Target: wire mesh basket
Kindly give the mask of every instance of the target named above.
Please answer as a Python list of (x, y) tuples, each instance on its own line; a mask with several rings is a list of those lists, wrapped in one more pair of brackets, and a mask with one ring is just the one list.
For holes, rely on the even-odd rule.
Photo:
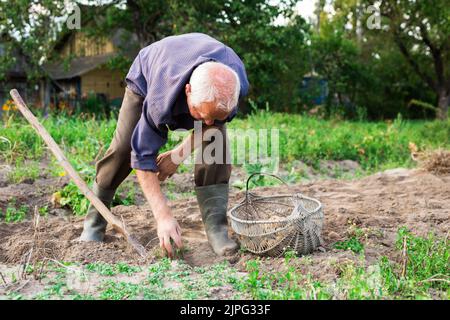
[(254, 254), (276, 257), (282, 256), (287, 251), (295, 251), (297, 255), (309, 254), (322, 245), (321, 231), (323, 224), (323, 206), (318, 200), (307, 197), (299, 193), (288, 195), (258, 196), (248, 191), (249, 182), (255, 175), (267, 175), (277, 178), (287, 186), (285, 182), (275, 175), (263, 173), (255, 173), (249, 176), (246, 185), (246, 194), (244, 200), (230, 210), (228, 214), (231, 221), (231, 226), (235, 233), (238, 234), (243, 247)]

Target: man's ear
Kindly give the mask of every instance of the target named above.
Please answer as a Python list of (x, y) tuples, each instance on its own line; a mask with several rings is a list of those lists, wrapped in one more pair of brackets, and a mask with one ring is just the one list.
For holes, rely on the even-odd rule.
[(186, 96), (189, 96), (191, 93), (191, 86), (188, 82), (185, 86), (185, 90)]

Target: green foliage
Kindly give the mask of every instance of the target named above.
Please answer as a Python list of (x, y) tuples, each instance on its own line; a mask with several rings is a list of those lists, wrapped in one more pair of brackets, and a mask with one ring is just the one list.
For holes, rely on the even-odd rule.
[[(74, 183), (71, 180), (66, 186), (55, 194), (56, 198), (59, 199), (58, 201), (61, 206), (66, 206), (71, 209), (74, 214), (78, 216), (86, 214), (90, 204), (89, 200), (88, 200)], [(133, 189), (131, 187), (123, 199), (118, 193), (115, 194), (112, 205), (131, 205), (135, 203), (135, 194)], [(88, 181), (90, 180), (88, 177)]]
[[(275, 178), (262, 174), (260, 175), (256, 175), (250, 180), (249, 185), (249, 189), (257, 187), (268, 186), (272, 186), (281, 184), (282, 182)], [(248, 176), (249, 176), (255, 173), (268, 173), (273, 172), (273, 169), (260, 163), (254, 164), (244, 164), (244, 168)], [(245, 188), (246, 181), (242, 183), (242, 187)]]
[[(403, 245), (403, 241), (406, 241), (406, 253), (408, 260), (407, 270), (405, 276), (407, 278), (416, 278), (419, 280), (426, 280), (438, 275), (448, 275), (450, 271), (449, 259), (450, 257), (450, 248), (447, 239), (439, 240), (431, 233), (426, 238), (418, 237), (413, 234), (406, 227), (402, 227), (399, 231), (396, 245), (397, 249), (401, 250)], [(448, 288), (448, 282), (430, 282), (430, 285), (435, 287)]]
[(44, 206), (39, 208), (38, 211), (39, 215), (45, 217), (47, 217), (49, 212), (49, 210), (48, 205), (46, 205)]
[(100, 299), (107, 300), (118, 300), (131, 299), (131, 300), (135, 299), (139, 292), (141, 288), (138, 284), (129, 283), (125, 282), (117, 282), (110, 280), (106, 280), (103, 284), (101, 288), (103, 290), (100, 296)]
[(413, 165), (410, 156), (409, 143), (413, 142), (421, 149), (431, 149), (440, 147), (449, 148), (450, 144), (450, 121), (444, 122), (405, 121), (401, 117), (392, 122), (370, 122), (360, 121), (356, 122), (335, 120), (330, 121), (322, 120), (307, 116), (291, 115), (261, 111), (243, 119), (236, 119), (228, 125), (230, 129), (241, 128), (263, 129), (272, 128), (279, 129), (279, 148), (280, 160), (285, 163), (295, 160), (301, 160), (313, 166), (321, 160), (354, 160), (361, 164), (364, 170), (374, 171), (401, 166), (409, 167)]
[[(30, 81), (35, 81), (42, 76), (42, 58), (48, 57), (53, 49), (57, 27), (57, 21), (53, 18), (61, 16), (68, 12), (64, 2), (51, 0), (43, 0), (39, 1), (39, 10), (36, 6), (36, 2), (32, 0), (16, 0), (12, 6), (10, 1), (0, 1), (0, 42), (7, 42), (7, 50), (2, 54), (0, 54), (0, 81), (5, 79), (5, 73), (14, 63), (19, 62), (17, 58), (20, 54), (26, 55), (26, 62), (27, 76)], [(5, 81), (5, 89), (9, 89), (9, 83)]]
[[(135, 204), (136, 198), (136, 188), (134, 184), (128, 181), (126, 181), (120, 185), (114, 197), (112, 204), (114, 206), (119, 205), (123, 205), (127, 206)], [(123, 195), (124, 193), (124, 196), (120, 196)]]
[[(110, 114), (109, 104), (106, 98), (107, 97), (102, 97), (98, 95), (94, 92), (89, 92), (87, 98), (82, 100), (79, 110), (77, 110), (77, 113), (89, 113), (106, 117)], [(77, 116), (77, 114), (74, 114), (74, 116)]]
[[(227, 126), (231, 129), (279, 129), (279, 148), (280, 161), (286, 164), (298, 159), (314, 166), (321, 160), (354, 160), (361, 164), (362, 168), (371, 172), (388, 168), (403, 166), (409, 167), (413, 165), (410, 159), (409, 143), (413, 142), (421, 149), (450, 148), (450, 121), (407, 121), (400, 117), (394, 121), (376, 122), (360, 121), (322, 120), (307, 116), (278, 113), (261, 110), (252, 114), (245, 118), (236, 118)], [(64, 117), (49, 116), (41, 121), (57, 142), (65, 151), (71, 162), (87, 181), (92, 181), (95, 174), (94, 160), (106, 152), (113, 135), (116, 123), (115, 119), (99, 120), (92, 116)], [(35, 163), (25, 167), (29, 160), (40, 161), (46, 152), (44, 144), (31, 127), (20, 118), (15, 118), (0, 128), (0, 160), (10, 164), (17, 163), (16, 167), (19, 172), (28, 172), (16, 176), (21, 178), (34, 177), (39, 172)], [(80, 208), (79, 213), (86, 207), (76, 202), (82, 198), (75, 185), (67, 186), (66, 197), (73, 200), (74, 204)], [(247, 172), (270, 170), (273, 164), (257, 164), (246, 165)], [(52, 157), (48, 170), (52, 176), (65, 175)], [(131, 204), (134, 198), (133, 191), (129, 188), (121, 200), (115, 199), (115, 203)], [(178, 142), (170, 139), (161, 151), (165, 151), (174, 147)], [(278, 183), (272, 178), (263, 178), (264, 183)], [(236, 148), (236, 141), (231, 139), (232, 148)]]
[[(310, 266), (316, 262), (313, 256), (297, 257), (293, 251), (285, 253), (284, 259), (264, 258), (251, 259), (246, 262), (246, 272), (238, 272), (226, 262), (200, 267), (192, 267), (182, 261), (172, 261), (167, 258), (160, 259), (146, 268), (120, 263), (115, 264), (93, 263), (84, 266), (76, 264), (61, 263), (48, 265), (43, 283), (43, 290), (30, 297), (34, 299), (109, 299), (114, 300), (137, 299), (200, 299), (217, 298), (217, 293), (224, 289), (229, 295), (231, 289), (236, 299), (310, 299), (319, 300), (328, 299), (449, 299), (449, 247), (447, 238), (437, 238), (431, 234), (426, 237), (418, 237), (405, 228), (399, 228), (396, 245), (398, 261), (390, 261), (387, 257), (383, 257), (376, 263), (366, 266), (367, 260), (362, 252), (358, 261), (330, 262), (336, 273), (336, 279), (320, 280), (305, 272), (305, 266)], [(92, 277), (101, 284), (79, 293), (67, 275), (72, 271), (81, 272), (85, 281)], [(28, 293), (6, 292), (5, 297), (9, 299), (29, 299)], [(31, 269), (27, 271), (30, 276), (35, 271)], [(40, 270), (40, 266), (36, 265), (36, 270)]]
[[(312, 35), (311, 44), (311, 50), (315, 69), (320, 76), (325, 78), (327, 82), (328, 91), (328, 96), (326, 104), (327, 108), (325, 115), (329, 116), (341, 113), (346, 118), (357, 118), (357, 110), (356, 105), (359, 101), (360, 90), (367, 90), (367, 85), (370, 84), (369, 71), (363, 62), (359, 60), (360, 52), (356, 43), (347, 38), (342, 25), (343, 21), (338, 21), (322, 25), (321, 33)], [(310, 101), (304, 99), (307, 104), (311, 105)]]
[(59, 198), (59, 204), (62, 206), (67, 206), (72, 210), (75, 215), (82, 215), (86, 214), (90, 203), (88, 199), (84, 196), (76, 185), (71, 181), (63, 188), (63, 189), (57, 192), (56, 197)]
[[(251, 85), (249, 97), (260, 105), (268, 101), (273, 110), (295, 112), (312, 109), (315, 105), (310, 99), (317, 94), (311, 91), (301, 94), (300, 89), (304, 75), (311, 74), (318, 79), (326, 80), (329, 93), (325, 106), (325, 116), (338, 115), (355, 119), (367, 116), (371, 119), (392, 118), (401, 113), (410, 117), (428, 117), (437, 115), (442, 119), (447, 120), (450, 71), (448, 64), (450, 51), (447, 43), (450, 34), (449, 7), (446, 0), (420, 1), (382, 1), (378, 4), (372, 0), (332, 0), (326, 5), (333, 7), (334, 14), (325, 13), (323, 0), (316, 4), (316, 24), (308, 23), (293, 11), (298, 1), (286, 0), (274, 2), (263, 0), (240, 1), (232, 0), (152, 0), (130, 1), (113, 0), (103, 5), (81, 6), (82, 32), (97, 42), (114, 35), (118, 52), (107, 64), (110, 69), (119, 70), (125, 74), (132, 62), (132, 58), (139, 49), (168, 36), (189, 32), (204, 32), (217, 38), (235, 50), (245, 63)], [(3, 49), (0, 59), (0, 78), (6, 90), (10, 87), (5, 74), (17, 61), (20, 52), (26, 55), (28, 78), (36, 80), (44, 75), (42, 61), (63, 61), (54, 48), (55, 43), (72, 32), (60, 19), (53, 18), (68, 16), (70, 7), (60, 1), (48, 0), (39, 1), (39, 9), (29, 13), (37, 6), (33, 0), (17, 0), (12, 7), (7, 0), (0, 2), (0, 39)], [(381, 28), (370, 28), (367, 23), (371, 14), (367, 9), (374, 4), (379, 6), (381, 11)], [(412, 99), (434, 106), (439, 105), (438, 112), (407, 107)], [(103, 102), (90, 97), (84, 102), (85, 108), (96, 111)]]
[(425, 293), (431, 288), (447, 291), (450, 289), (450, 273), (449, 264), (450, 252), (447, 238), (443, 239), (438, 239), (431, 233), (426, 237), (418, 237), (411, 233), (406, 227), (401, 227), (398, 232), (396, 245), (397, 249), (403, 252), (405, 244), (406, 254), (399, 263), (391, 262), (384, 258), (380, 262), (382, 270), (383, 278), (390, 293), (395, 294), (401, 293), (411, 298), (420, 295), (426, 297), (429, 295)]
[(340, 268), (340, 276), (336, 284), (338, 291), (336, 294), (343, 298), (353, 300), (364, 300), (371, 299), (369, 300), (388, 298), (385, 294), (385, 290), (381, 280), (380, 269), (377, 265), (371, 266), (367, 268), (363, 265), (357, 265), (353, 263), (342, 264)]
[(232, 281), (234, 288), (240, 291), (249, 292), (253, 299), (397, 299), (444, 298), (448, 296), (450, 271), (448, 266), (449, 258), (449, 247), (446, 239), (437, 239), (430, 235), (426, 238), (415, 236), (406, 229), (401, 227), (398, 232), (397, 249), (402, 252), (405, 238), (408, 260), (405, 275), (401, 276), (401, 265), (390, 261), (387, 257), (382, 257), (377, 264), (366, 267), (364, 263), (365, 257), (361, 255), (361, 263), (348, 262), (337, 265), (339, 276), (336, 282), (326, 283), (315, 280), (310, 275), (302, 275), (300, 262), (307, 258), (297, 258), (293, 255), (286, 255), (281, 271), (264, 271), (264, 260), (259, 259), (247, 261), (246, 268), (248, 272), (246, 277)]
[(285, 271), (271, 272), (261, 272), (261, 260), (251, 260), (247, 262), (246, 267), (249, 275), (244, 279), (239, 281), (234, 284), (235, 288), (239, 290), (248, 291), (254, 299), (272, 300), (301, 299), (330, 299), (331, 295), (320, 281), (314, 281), (311, 277), (305, 276), (296, 270), (293, 266), (289, 265), (289, 259), (285, 259)]
[(364, 249), (364, 245), (355, 237), (350, 237), (352, 238), (343, 241), (339, 241), (334, 244), (334, 248), (342, 250), (350, 250), (356, 253), (361, 253)]
[(140, 267), (131, 266), (125, 263), (119, 263), (112, 265), (104, 263), (96, 262), (98, 263), (91, 263), (86, 265), (86, 269), (92, 272), (95, 272), (101, 275), (106, 276), (114, 276), (118, 274), (124, 274), (131, 275), (133, 274), (141, 271)]
[[(288, 110), (295, 111), (299, 98), (298, 85), (306, 71), (307, 53), (305, 49), (305, 38), (309, 31), (309, 27), (300, 16), (293, 17), (293, 11), (296, 1), (283, 0), (274, 5), (264, 0), (240, 1), (204, 1), (190, 0), (188, 1), (174, 1), (171, 7), (174, 12), (175, 28), (174, 32), (178, 34), (188, 32), (204, 32), (217, 38), (233, 49), (241, 57), (245, 64), (251, 86), (249, 98), (261, 104), (267, 102), (277, 110)], [(281, 17), (292, 20), (286, 25), (275, 25), (274, 21)]]
[(442, 120), (448, 120), (448, 115), (449, 98), (450, 94), (448, 86), (450, 78), (450, 70), (446, 66), (450, 58), (450, 48), (448, 45), (448, 39), (450, 36), (450, 28), (448, 27), (450, 20), (450, 9), (446, 0), (434, 0), (430, 2), (419, 2), (402, 0), (394, 4), (388, 1), (381, 3), (380, 8), (387, 25), (388, 39), (395, 43), (404, 58), (408, 63), (409, 67), (416, 75), (435, 95), (435, 99), (432, 103), (437, 100), (439, 107), (436, 116)]
[[(105, 152), (110, 142), (114, 132), (117, 119), (105, 120), (97, 120), (95, 117), (87, 115), (68, 116), (58, 115), (51, 115), (45, 118), (38, 113), (41, 122), (56, 141), (70, 157), (74, 166), (78, 169), (85, 169), (88, 165), (96, 156), (100, 149)], [(0, 160), (10, 163), (14, 163), (18, 159), (39, 159), (45, 154), (46, 148), (45, 144), (30, 125), (21, 117), (17, 115), (10, 121), (0, 126)]]
[(0, 212), (0, 220), (2, 219), (7, 223), (15, 223), (20, 222), (24, 220), (29, 210), (28, 206), (24, 205), (17, 207), (16, 203), (16, 199), (12, 199), (8, 204), (6, 208), (4, 214), (1, 209)]

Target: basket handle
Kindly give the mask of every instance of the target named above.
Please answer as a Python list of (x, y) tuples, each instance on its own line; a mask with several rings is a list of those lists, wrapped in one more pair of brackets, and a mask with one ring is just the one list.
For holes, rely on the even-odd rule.
[[(250, 201), (250, 199), (248, 199), (248, 195), (251, 194), (248, 189), (249, 183), (252, 178), (257, 175), (264, 175), (273, 177), (277, 179), (282, 182), (285, 186), (289, 188), (289, 185), (282, 179), (276, 175), (267, 173), (259, 172), (255, 172), (248, 177), (246, 184), (246, 188), (245, 201)], [(311, 212), (310, 211), (306, 209), (302, 203), (297, 204), (301, 207), (300, 208), (307, 212)], [(304, 194), (298, 193), (295, 195), (301, 198), (300, 199), (304, 196), (302, 195)]]
[(277, 179), (283, 183), (286, 187), (289, 187), (289, 185), (282, 179), (276, 175), (267, 173), (259, 172), (254, 172), (256, 173), (252, 173), (248, 178), (246, 184), (246, 192), (245, 197), (246, 201), (248, 200), (249, 188), (249, 183), (252, 178), (257, 175), (264, 175), (273, 177)]

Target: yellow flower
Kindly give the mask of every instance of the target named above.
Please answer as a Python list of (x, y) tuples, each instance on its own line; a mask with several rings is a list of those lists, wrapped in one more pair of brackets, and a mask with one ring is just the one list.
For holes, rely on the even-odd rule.
[(58, 174), (60, 177), (63, 177), (67, 174), (65, 173), (67, 172), (63, 171)]
[(2, 105), (2, 110), (7, 111), (14, 110), (18, 109), (17, 108), (15, 104), (12, 100), (7, 100), (3, 106)]

